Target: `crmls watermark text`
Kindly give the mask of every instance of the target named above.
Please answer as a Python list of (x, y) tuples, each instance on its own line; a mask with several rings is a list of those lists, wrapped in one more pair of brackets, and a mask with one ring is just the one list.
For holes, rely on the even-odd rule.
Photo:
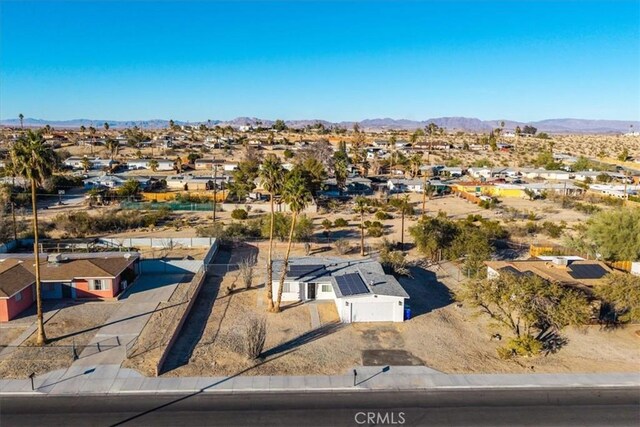
[(355, 422), (360, 425), (403, 425), (405, 422), (405, 412), (357, 412), (354, 417)]

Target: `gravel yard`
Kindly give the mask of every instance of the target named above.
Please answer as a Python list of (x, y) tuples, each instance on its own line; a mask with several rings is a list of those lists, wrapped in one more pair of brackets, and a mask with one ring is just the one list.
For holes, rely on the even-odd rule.
[[(405, 323), (364, 323), (345, 325), (339, 323), (334, 303), (315, 303), (320, 317), (321, 327), (311, 329), (309, 307), (305, 304), (289, 304), (280, 314), (266, 313), (266, 302), (257, 303), (265, 294), (262, 275), (255, 279), (253, 288), (226, 295), (226, 287), (232, 283), (239, 283), (238, 272), (232, 271), (217, 278), (218, 282), (204, 289), (185, 328), (188, 345), (183, 346), (163, 375), (180, 376), (272, 375), (325, 375), (339, 374), (364, 363), (382, 364), (404, 359), (408, 364), (422, 364), (439, 371), (451, 373), (598, 372), (637, 372), (640, 368), (639, 338), (634, 333), (638, 326), (605, 331), (596, 326), (568, 329), (563, 334), (568, 340), (568, 344), (555, 354), (507, 361), (498, 358), (496, 351), (501, 342), (490, 339), (492, 333), (499, 332), (506, 338), (507, 332), (490, 327), (488, 319), (476, 316), (474, 310), (454, 304), (450, 293), (458, 286), (452, 278), (416, 267), (411, 272), (413, 277), (399, 279), (409, 294), (413, 318)], [(243, 353), (242, 336), (246, 319), (251, 316), (266, 316), (268, 328), (263, 358), (257, 361), (249, 361)], [(234, 263), (246, 256), (246, 249), (233, 250), (227, 262)], [(263, 253), (259, 254), (258, 267), (264, 262)]]
[[(78, 355), (95, 335), (97, 331), (107, 320), (116, 309), (119, 303), (103, 301), (104, 302), (89, 302), (74, 304), (65, 307), (53, 316), (45, 325), (45, 331), (50, 342), (44, 347), (36, 347), (36, 333), (32, 334), (23, 344), (12, 353), (0, 360), (0, 378), (25, 378), (32, 372), (38, 374), (58, 369), (69, 367), (73, 361), (73, 354), (72, 349), (75, 344)], [(20, 324), (24, 324), (29, 318), (20, 318)], [(31, 320), (35, 322), (35, 315), (30, 315)]]

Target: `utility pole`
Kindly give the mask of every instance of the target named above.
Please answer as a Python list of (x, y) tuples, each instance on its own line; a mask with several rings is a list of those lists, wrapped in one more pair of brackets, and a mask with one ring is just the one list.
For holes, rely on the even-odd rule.
[(212, 161), (213, 175), (213, 209), (212, 216), (214, 225), (215, 224), (216, 218), (217, 195), (217, 166), (215, 163), (215, 157)]
[(14, 241), (17, 241), (17, 228), (15, 210), (15, 204), (12, 200), (11, 202), (11, 209), (13, 225), (13, 233)]
[(422, 205), (422, 215), (425, 216), (426, 214), (426, 203), (427, 183), (427, 175), (425, 170), (423, 173), (423, 186)]

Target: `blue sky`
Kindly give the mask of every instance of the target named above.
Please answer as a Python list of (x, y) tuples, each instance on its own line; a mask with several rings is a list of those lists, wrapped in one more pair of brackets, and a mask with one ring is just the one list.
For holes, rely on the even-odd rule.
[(0, 7), (0, 118), (15, 118), (21, 112), (27, 117), (61, 120), (79, 118), (123, 120), (160, 118), (182, 120), (230, 119), (239, 116), (255, 116), (263, 118), (349, 120), (383, 117), (421, 119), (443, 116), (464, 116), (492, 119), (534, 120), (565, 117), (640, 120), (640, 2), (636, 1), (388, 1), (279, 2), (135, 1), (126, 2), (106, 1), (35, 2), (2, 0)]

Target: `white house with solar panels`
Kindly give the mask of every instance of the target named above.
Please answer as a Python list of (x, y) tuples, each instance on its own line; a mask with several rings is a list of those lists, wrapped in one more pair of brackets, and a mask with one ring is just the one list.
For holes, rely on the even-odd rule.
[[(332, 300), (336, 304), (336, 308), (342, 322), (346, 323), (361, 322), (403, 322), (405, 318), (405, 302), (409, 296), (397, 280), (391, 275), (385, 274), (381, 264), (370, 259), (356, 260), (348, 260), (337, 258), (302, 257), (290, 259), (283, 288), (282, 301), (297, 301)], [(283, 261), (275, 261), (273, 273), (273, 300), (277, 299), (279, 280), (283, 265)]]

